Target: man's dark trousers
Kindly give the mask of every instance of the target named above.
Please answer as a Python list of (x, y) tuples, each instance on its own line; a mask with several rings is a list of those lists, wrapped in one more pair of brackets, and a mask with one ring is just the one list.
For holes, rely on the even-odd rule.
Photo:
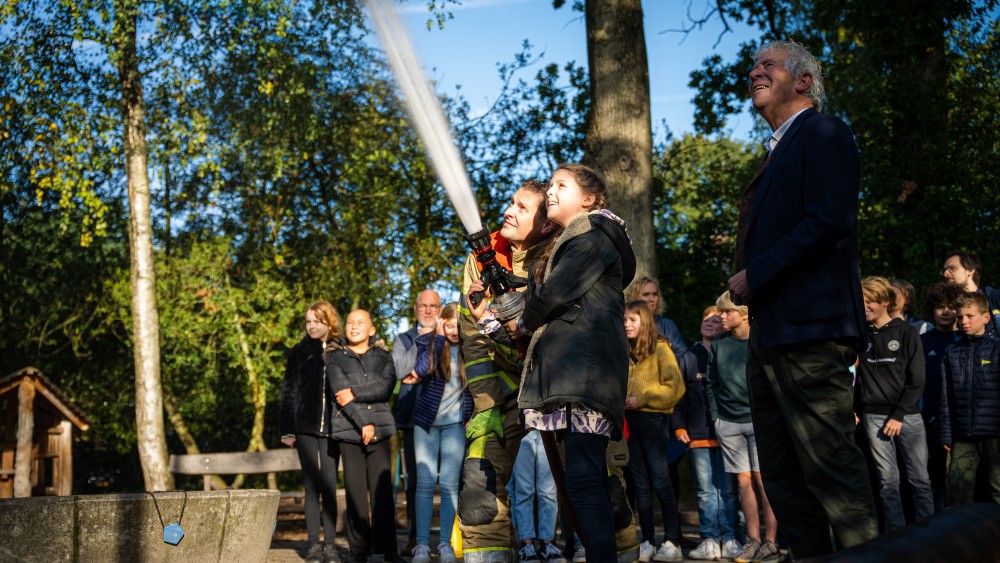
[(839, 548), (851, 547), (877, 536), (877, 520), (873, 511), (874, 501), (863, 454), (854, 442), (853, 386), (849, 368), (856, 356), (854, 349), (831, 342), (816, 342), (774, 347), (763, 347), (752, 323), (747, 375), (752, 416), (763, 483), (779, 524), (789, 542), (794, 557), (799, 558), (831, 553), (830, 527)]

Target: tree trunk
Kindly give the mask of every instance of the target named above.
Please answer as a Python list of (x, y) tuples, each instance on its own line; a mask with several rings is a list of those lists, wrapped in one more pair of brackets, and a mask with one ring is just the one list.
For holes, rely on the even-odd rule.
[[(916, 4), (902, 21), (905, 25), (888, 27), (878, 39), (885, 44), (886, 61), (883, 65), (895, 79), (887, 84), (889, 104), (892, 110), (892, 142), (884, 148), (889, 151), (891, 162), (899, 176), (894, 211), (900, 217), (920, 218), (934, 215), (936, 195), (926, 192), (928, 187), (947, 185), (951, 172), (949, 168), (941, 165), (942, 139), (948, 138), (949, 114), (948, 92), (939, 85), (947, 83), (949, 70), (945, 57), (947, 50), (948, 20), (958, 17), (953, 3), (927, 0)], [(892, 237), (891, 267), (896, 276), (907, 278), (920, 269), (919, 257), (913, 255), (914, 240), (905, 234), (910, 232), (907, 224), (898, 224), (896, 232), (902, 236)], [(940, 260), (932, 239), (922, 256), (932, 263)], [(926, 229), (924, 235), (932, 234), (935, 229)]]
[(266, 397), (261, 385), (259, 374), (253, 359), (248, 338), (242, 324), (244, 319), (237, 313), (233, 319), (233, 324), (236, 330), (246, 372), (248, 385), (251, 393), (251, 398), (254, 411), (254, 416), (247, 451), (254, 452), (267, 450), (264, 440), (264, 418), (266, 406)]
[[(184, 446), (186, 454), (197, 454), (201, 453), (200, 449), (195, 438), (186, 423), (178, 407), (180, 401), (171, 393), (167, 393), (164, 399), (164, 406), (172, 426), (174, 430)], [(222, 490), (230, 488), (219, 475), (206, 476), (211, 484), (211, 488), (215, 490)]]
[(32, 458), (34, 429), (34, 421), (33, 417), (34, 409), (35, 387), (32, 378), (25, 378), (18, 389), (18, 400), (17, 423), (14, 470), (13, 494), (15, 498), (31, 497), (31, 475), (34, 463)]
[(137, 47), (138, 0), (116, 0), (114, 29), (115, 61), (119, 75), (122, 96), (123, 136), (128, 191), (130, 260), (136, 404), (137, 444), (146, 489), (152, 491), (173, 489), (173, 481), (169, 468), (163, 414), (160, 363), (159, 333), (150, 209), (150, 200), (144, 120), (144, 103)]
[[(233, 299), (232, 291), (227, 291), (230, 306), (233, 310), (232, 324), (236, 332), (239, 351), (243, 360), (243, 365), (246, 372), (247, 382), (250, 391), (254, 414), (247, 450), (248, 452), (267, 451), (264, 439), (264, 422), (266, 406), (266, 395), (262, 387), (259, 372), (253, 358), (249, 340), (243, 325), (244, 319), (237, 309), (238, 305)], [(238, 474), (233, 481), (230, 488), (238, 489), (242, 487), (246, 478), (246, 474)], [(230, 280), (227, 274), (226, 279), (226, 287), (231, 287)], [(269, 476), (269, 484), (273, 482), (273, 478)]]
[(652, 139), (648, 65), (641, 0), (586, 0), (586, 20), (591, 102), (591, 114), (586, 133), (587, 148), (585, 162), (603, 174), (611, 192), (612, 209), (625, 220), (637, 260), (636, 276), (656, 277), (655, 236), (652, 212)]

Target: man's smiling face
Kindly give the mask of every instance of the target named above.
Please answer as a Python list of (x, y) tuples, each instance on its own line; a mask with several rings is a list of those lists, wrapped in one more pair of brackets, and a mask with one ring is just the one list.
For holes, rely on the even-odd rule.
[(786, 112), (799, 101), (811, 82), (811, 78), (807, 73), (797, 79), (784, 67), (788, 56), (784, 51), (773, 49), (764, 53), (755, 63), (749, 74), (751, 100), (756, 111), (775, 128), (783, 122)]
[(499, 234), (515, 245), (531, 246), (543, 237), (542, 228), (547, 221), (544, 210), (540, 210), (546, 198), (541, 194), (523, 188), (516, 191), (512, 197), (510, 204), (504, 213), (504, 221)]

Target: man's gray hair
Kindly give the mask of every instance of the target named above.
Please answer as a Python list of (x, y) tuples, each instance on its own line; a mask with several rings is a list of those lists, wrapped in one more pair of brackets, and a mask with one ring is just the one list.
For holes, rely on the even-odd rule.
[(755, 64), (765, 53), (776, 50), (786, 53), (785, 69), (797, 79), (807, 73), (812, 76), (812, 83), (804, 94), (810, 100), (817, 111), (822, 111), (826, 98), (821, 65), (818, 59), (811, 54), (802, 44), (793, 41), (777, 40), (763, 45), (757, 49), (753, 57)]

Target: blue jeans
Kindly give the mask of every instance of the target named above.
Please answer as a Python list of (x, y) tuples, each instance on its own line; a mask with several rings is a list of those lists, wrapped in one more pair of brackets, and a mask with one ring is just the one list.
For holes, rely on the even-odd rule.
[(441, 490), (440, 519), (440, 543), (449, 543), (455, 518), (461, 469), (465, 451), (465, 432), (462, 422), (444, 426), (432, 426), (428, 431), (415, 425), (414, 434), (415, 459), (417, 467), (417, 480), (415, 497), (416, 509), (416, 544), (429, 545), (430, 526), (433, 512), (433, 501), (435, 485), (439, 481)]
[[(513, 468), (514, 478), (512, 505), (514, 521), (521, 539), (535, 539), (550, 540), (554, 539), (557, 514), (557, 492), (540, 436), (539, 432), (531, 431), (522, 439)], [(537, 527), (535, 520), (535, 495), (538, 499), (538, 516)]]
[(666, 442), (663, 438), (664, 428), (669, 425), (669, 414), (629, 411), (626, 415), (630, 435), (628, 440), (629, 458), (628, 466), (632, 473), (635, 485), (636, 511), (638, 515), (642, 540), (657, 546), (654, 535), (653, 497), (654, 493), (659, 501), (665, 538), (676, 544), (680, 542), (680, 529), (677, 502), (670, 479)]
[(709, 448), (689, 448), (691, 467), (698, 504), (700, 534), (703, 539), (715, 539), (723, 542), (734, 539), (737, 524), (738, 506), (737, 490), (733, 481), (733, 475), (725, 471), (722, 451), (720, 447)]
[(886, 437), (882, 431), (889, 415), (865, 413), (862, 418), (865, 431), (871, 450), (880, 485), (880, 498), (885, 518), (885, 531), (891, 531), (906, 526), (899, 489), (899, 472), (897, 464), (897, 448), (902, 456), (906, 467), (907, 477), (912, 489), (915, 513), (918, 519), (934, 514), (934, 499), (928, 471), (928, 454), (924, 424), (921, 414), (905, 415), (902, 422), (902, 429), (899, 435), (894, 437)]

